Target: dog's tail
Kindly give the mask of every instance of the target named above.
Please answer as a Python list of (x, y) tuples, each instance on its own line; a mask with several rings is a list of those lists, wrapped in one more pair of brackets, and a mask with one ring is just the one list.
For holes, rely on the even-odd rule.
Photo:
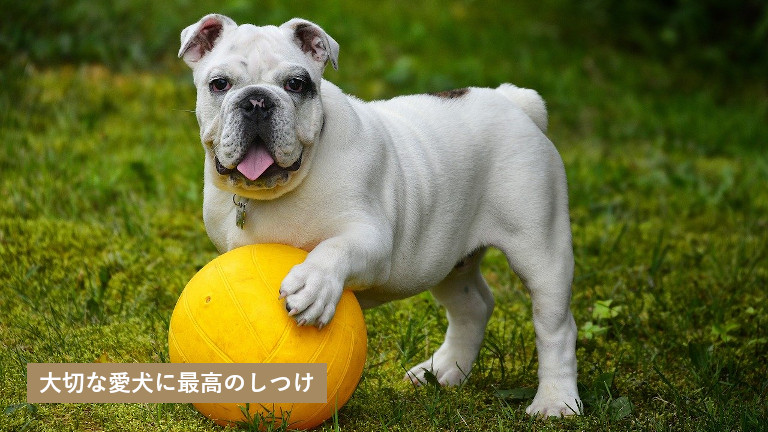
[(520, 88), (511, 84), (503, 84), (496, 89), (502, 94), (520, 107), (531, 119), (539, 128), (541, 131), (546, 133), (548, 124), (548, 117), (545, 102), (537, 92), (531, 89)]

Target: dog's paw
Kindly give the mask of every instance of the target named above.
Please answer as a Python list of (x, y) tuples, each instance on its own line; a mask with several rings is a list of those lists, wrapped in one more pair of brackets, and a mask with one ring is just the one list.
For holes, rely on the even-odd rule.
[(444, 350), (438, 349), (431, 358), (413, 367), (406, 373), (405, 380), (409, 380), (416, 385), (421, 385), (430, 381), (429, 374), (435, 378), (440, 385), (447, 386), (452, 386), (459, 385), (468, 378), (470, 371), (472, 362), (461, 361), (455, 356), (444, 354)]
[(563, 389), (556, 385), (550, 385), (544, 384), (539, 387), (532, 403), (527, 407), (526, 412), (530, 415), (540, 417), (559, 417), (577, 415), (581, 413), (582, 404), (579, 398), (578, 393), (575, 389)]
[(281, 284), (280, 293), (280, 298), (285, 300), (285, 307), (289, 314), (294, 317), (299, 325), (316, 325), (319, 329), (328, 324), (333, 316), (343, 290), (343, 283), (327, 271), (317, 268), (306, 262), (292, 268)]

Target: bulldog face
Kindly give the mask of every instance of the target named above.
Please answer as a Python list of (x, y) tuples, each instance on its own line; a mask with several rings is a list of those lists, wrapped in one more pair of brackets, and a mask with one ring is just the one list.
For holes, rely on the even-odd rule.
[(317, 25), (301, 19), (292, 19), (279, 27), (269, 26), (238, 25), (229, 18), (221, 15), (209, 15), (182, 31), (180, 55), (192, 69), (197, 92), (196, 113), (206, 154), (207, 171), (215, 172), (214, 181), (218, 187), (250, 198), (263, 199), (274, 198), (296, 187), (305, 175), (313, 144), (317, 139), (323, 126), (323, 113), (320, 89), (324, 67), (329, 60), (336, 68), (338, 55), (338, 44)]

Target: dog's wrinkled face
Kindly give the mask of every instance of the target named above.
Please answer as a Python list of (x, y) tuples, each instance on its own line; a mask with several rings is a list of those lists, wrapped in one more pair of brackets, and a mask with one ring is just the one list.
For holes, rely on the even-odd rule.
[(329, 59), (335, 68), (339, 45), (319, 27), (305, 20), (294, 19), (279, 27), (269, 26), (237, 25), (229, 18), (219, 15), (209, 15), (182, 31), (180, 56), (192, 67), (197, 91), (196, 111), (202, 141), (208, 153), (206, 160), (216, 171), (214, 182), (219, 187), (247, 197), (262, 199), (274, 198), (296, 187), (304, 176), (312, 145), (319, 136), (323, 123), (323, 113), (320, 91), (324, 67)]

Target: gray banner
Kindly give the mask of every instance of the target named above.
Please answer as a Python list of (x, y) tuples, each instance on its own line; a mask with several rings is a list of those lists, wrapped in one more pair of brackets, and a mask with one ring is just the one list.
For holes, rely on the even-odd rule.
[(325, 403), (327, 396), (327, 368), (325, 363), (27, 363), (27, 403), (36, 403), (296, 403)]

